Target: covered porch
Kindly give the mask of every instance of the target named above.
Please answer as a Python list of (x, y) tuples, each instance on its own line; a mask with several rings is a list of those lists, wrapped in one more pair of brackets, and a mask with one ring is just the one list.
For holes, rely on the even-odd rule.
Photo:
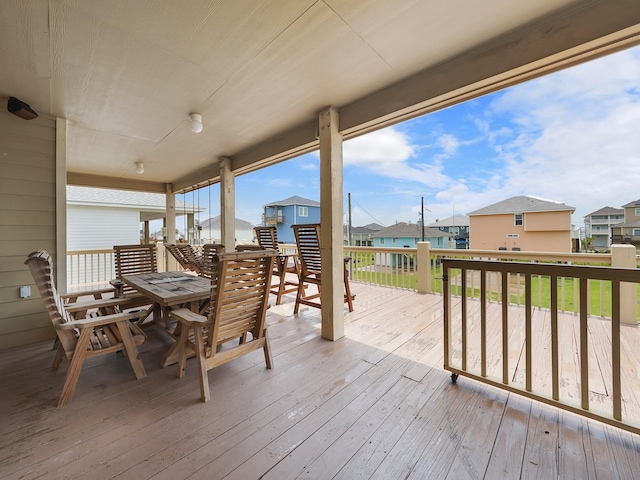
[[(640, 469), (639, 436), (462, 377), (452, 384), (449, 372), (443, 370), (443, 309), (441, 296), (353, 282), (358, 308), (345, 317), (345, 337), (333, 343), (321, 339), (319, 310), (308, 308), (293, 316), (293, 299), (290, 294), (280, 306), (272, 306), (268, 314), (275, 366), (267, 371), (260, 351), (209, 371), (212, 399), (207, 403), (200, 402), (196, 366), (190, 359), (185, 379), (177, 379), (175, 367), (161, 369), (158, 363), (170, 340), (154, 326), (147, 329), (149, 339), (139, 350), (149, 376), (137, 382), (125, 358), (107, 357), (84, 368), (73, 403), (66, 408), (55, 408), (64, 377), (49, 371), (54, 354), (49, 341), (1, 351), (0, 356), (2, 422), (0, 426), (0, 470), (3, 478), (180, 478), (227, 479), (344, 478), (451, 478), (603, 478), (634, 479)], [(623, 339), (635, 356), (625, 359), (637, 367), (640, 348), (640, 331), (632, 326), (624, 327)], [(599, 355), (608, 320), (594, 317), (590, 319), (594, 355)], [(558, 321), (570, 329), (579, 329), (577, 315), (561, 313)], [(633, 398), (625, 398), (625, 410), (638, 412), (639, 404)], [(545, 325), (545, 310), (534, 311), (534, 324)], [(515, 347), (515, 378), (524, 368)], [(536, 362), (544, 362), (545, 349), (536, 349)], [(510, 315), (522, 315), (522, 306), (511, 306)]]

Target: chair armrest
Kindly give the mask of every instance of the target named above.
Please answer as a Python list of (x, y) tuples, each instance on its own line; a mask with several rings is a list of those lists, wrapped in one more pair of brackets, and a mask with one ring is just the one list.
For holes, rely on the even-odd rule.
[(61, 298), (66, 302), (70, 301), (75, 302), (78, 298), (86, 296), (92, 296), (95, 298), (96, 295), (102, 296), (102, 294), (109, 293), (116, 294), (116, 289), (113, 287), (105, 287), (101, 288), (97, 288), (84, 290), (79, 290), (60, 295)]
[(209, 321), (208, 317), (194, 312), (186, 308), (180, 308), (182, 309), (171, 310), (170, 315), (175, 318), (181, 322), (187, 324), (192, 325), (196, 324), (203, 325)]
[(76, 302), (67, 304), (64, 305), (66, 312), (73, 313), (81, 311), (85, 311), (91, 309), (110, 307), (119, 306), (123, 306), (126, 308), (127, 303), (130, 303), (131, 299), (124, 297), (114, 297), (112, 298), (95, 300), (93, 301)]
[(91, 328), (130, 319), (139, 317), (139, 313), (120, 313), (116, 314), (108, 315), (93, 318), (89, 318), (63, 323), (56, 325), (56, 328), (63, 330), (73, 329), (77, 328), (82, 329), (87, 328)]

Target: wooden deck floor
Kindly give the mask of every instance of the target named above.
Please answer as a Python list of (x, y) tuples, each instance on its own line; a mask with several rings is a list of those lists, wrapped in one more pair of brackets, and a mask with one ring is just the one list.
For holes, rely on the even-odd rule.
[[(454, 385), (442, 367), (442, 297), (353, 283), (356, 311), (347, 316), (346, 337), (333, 343), (320, 338), (319, 310), (308, 308), (293, 316), (293, 298), (288, 296), (283, 305), (270, 308), (269, 317), (275, 368), (266, 371), (262, 352), (256, 352), (209, 372), (213, 400), (201, 403), (195, 365), (190, 359), (185, 379), (176, 379), (176, 367), (159, 369), (160, 358), (170, 344), (168, 336), (152, 327), (148, 329), (149, 339), (139, 350), (149, 376), (137, 382), (125, 358), (94, 359), (83, 371), (73, 402), (62, 409), (55, 408), (65, 378), (49, 370), (54, 355), (49, 342), (0, 352), (0, 479), (66, 478), (101, 479), (117, 478), (192, 479), (285, 479), (289, 478), (348, 479), (472, 479), (525, 478), (640, 479), (640, 437), (462, 377)], [(640, 346), (638, 328), (626, 333), (631, 343)], [(640, 373), (636, 356), (634, 365), (636, 376)]]

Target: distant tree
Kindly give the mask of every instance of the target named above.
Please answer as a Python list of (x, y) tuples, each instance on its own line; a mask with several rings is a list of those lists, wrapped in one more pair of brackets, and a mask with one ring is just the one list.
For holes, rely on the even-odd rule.
[(584, 237), (586, 238), (582, 239), (582, 247), (584, 251), (588, 251), (590, 250), (593, 243), (593, 238), (591, 237)]

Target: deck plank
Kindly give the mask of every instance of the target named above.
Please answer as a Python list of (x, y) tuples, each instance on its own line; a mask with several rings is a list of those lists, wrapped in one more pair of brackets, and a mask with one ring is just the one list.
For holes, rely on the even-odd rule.
[[(208, 372), (213, 398), (207, 404), (200, 402), (197, 369), (190, 359), (185, 378), (176, 379), (176, 367), (160, 369), (160, 359), (173, 340), (149, 326), (147, 342), (139, 348), (148, 376), (137, 381), (126, 358), (109, 356), (87, 362), (71, 405), (55, 408), (65, 378), (50, 371), (54, 353), (50, 341), (0, 352), (0, 475), (3, 479), (78, 478), (94, 480), (114, 478), (261, 478), (267, 479), (300, 478), (445, 478), (452, 479), (499, 478), (634, 478), (640, 470), (640, 437), (463, 377), (454, 385), (443, 368), (442, 298), (399, 289), (374, 287), (353, 282), (356, 311), (345, 316), (346, 337), (333, 343), (320, 338), (320, 310), (306, 307), (293, 316), (294, 295), (285, 296), (283, 304), (269, 308), (268, 318), (275, 368), (267, 371), (261, 351), (252, 353)], [(610, 329), (607, 319), (589, 319), (590, 363), (596, 367), (591, 380), (593, 404), (610, 402)], [(640, 415), (640, 328), (623, 326), (622, 338), (623, 414)], [(562, 397), (578, 403), (577, 315), (560, 314)], [(537, 309), (534, 313), (534, 390), (550, 388), (550, 322), (548, 312)], [(515, 384), (524, 384), (523, 307), (509, 307), (510, 377)], [(491, 302), (488, 309), (488, 358), (490, 373), (501, 376), (500, 303)], [(477, 302), (469, 301), (469, 365), (479, 368), (479, 312)], [(458, 342), (453, 359), (460, 361), (460, 346)], [(459, 326), (452, 331), (459, 342)]]

